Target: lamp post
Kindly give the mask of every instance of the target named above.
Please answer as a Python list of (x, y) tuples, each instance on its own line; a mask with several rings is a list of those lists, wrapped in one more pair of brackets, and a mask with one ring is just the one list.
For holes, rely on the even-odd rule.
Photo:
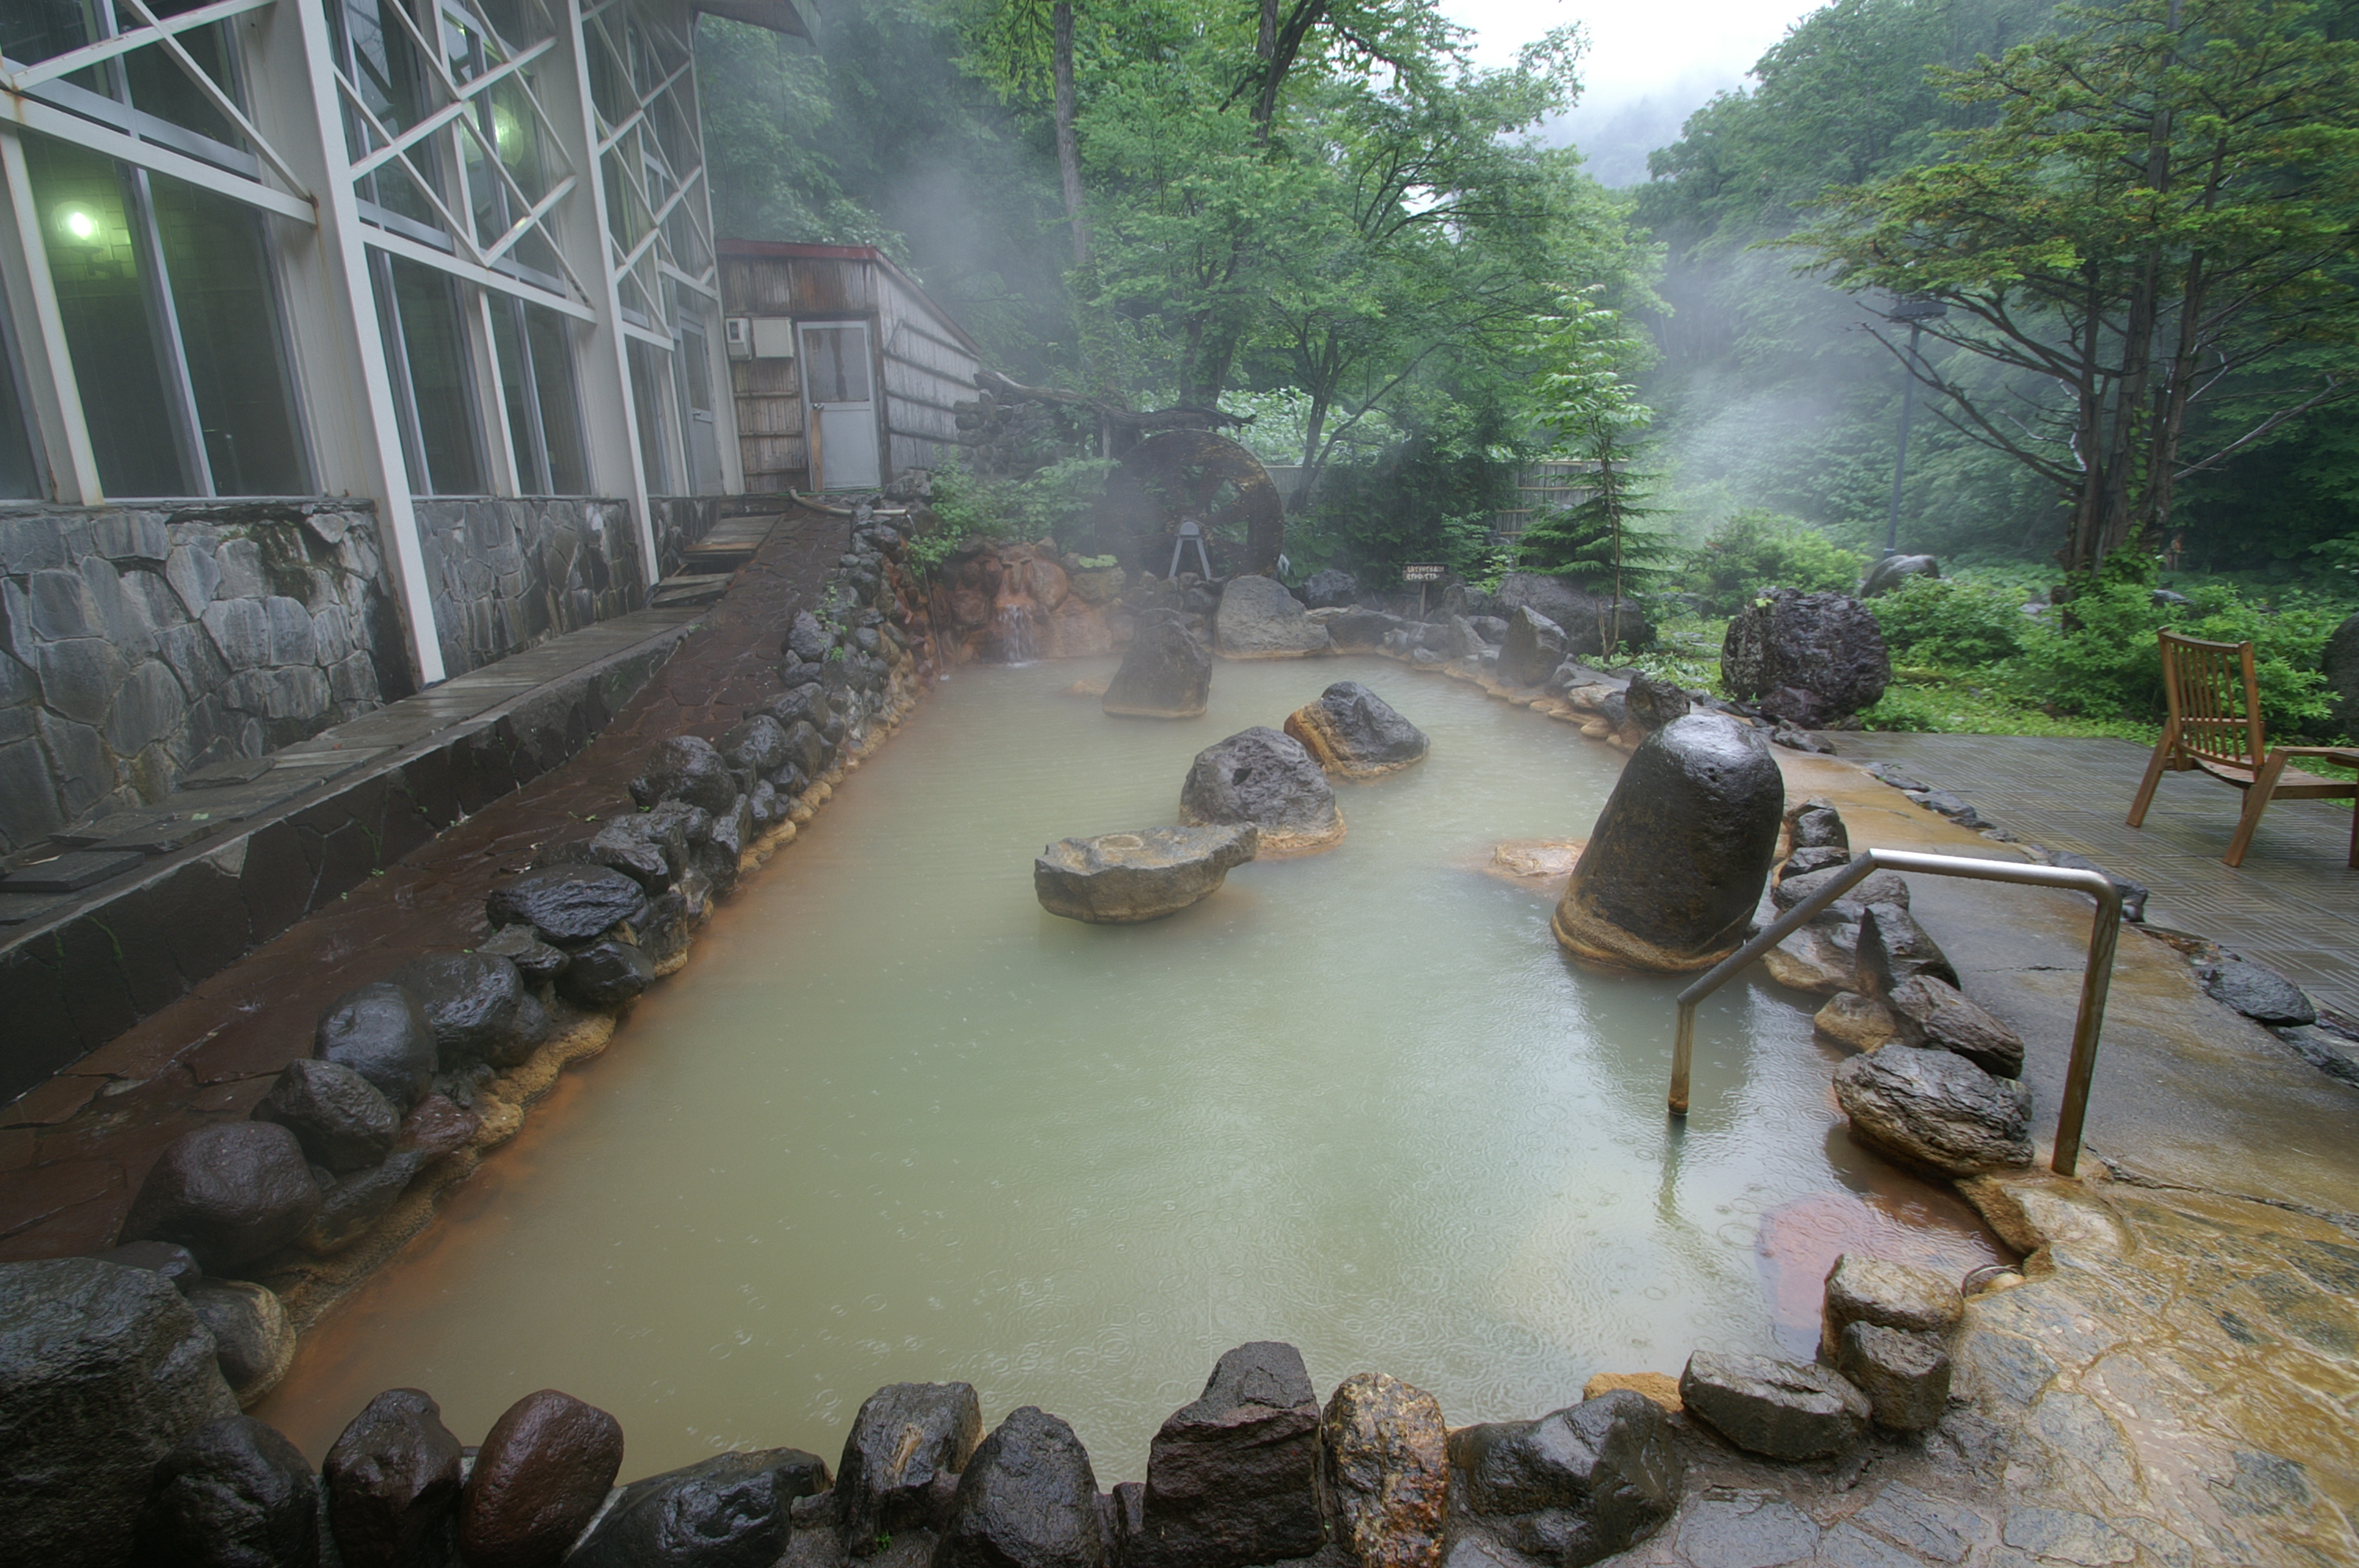
[(1918, 358), (1918, 345), (1924, 322), (1946, 316), (1946, 305), (1926, 296), (1902, 296), (1896, 302), (1886, 319), (1908, 323), (1910, 332), (1894, 477), (1888, 515), (1886, 542), (1883, 554), (1887, 558), (1897, 554), (1897, 537), (1905, 474), (1908, 440), (1917, 377), (1914, 367)]

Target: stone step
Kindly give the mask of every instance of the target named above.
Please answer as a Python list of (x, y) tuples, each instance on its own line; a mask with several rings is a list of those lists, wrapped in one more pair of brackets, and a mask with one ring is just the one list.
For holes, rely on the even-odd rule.
[(13, 858), (0, 883), (0, 1104), (61, 1069), (457, 821), (578, 753), (664, 661), (698, 619), (694, 608), (658, 607), (597, 623), (383, 708), (263, 758), (206, 770), (154, 806), (111, 815)]

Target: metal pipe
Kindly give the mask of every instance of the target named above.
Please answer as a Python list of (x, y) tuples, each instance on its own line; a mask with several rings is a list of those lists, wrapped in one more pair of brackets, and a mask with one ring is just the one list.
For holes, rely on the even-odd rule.
[(1875, 871), (1888, 870), (2087, 892), (2097, 900), (2062, 1103), (2059, 1114), (2051, 1167), (2059, 1175), (2072, 1176), (2076, 1171), (2088, 1098), (2120, 927), (2122, 894), (2110, 879), (2099, 871), (1870, 848), (1854, 859), (1825, 886), (1789, 911), (1679, 993), (1669, 1104), (1672, 1115), (1688, 1114), (1695, 1014), (1701, 1001)]

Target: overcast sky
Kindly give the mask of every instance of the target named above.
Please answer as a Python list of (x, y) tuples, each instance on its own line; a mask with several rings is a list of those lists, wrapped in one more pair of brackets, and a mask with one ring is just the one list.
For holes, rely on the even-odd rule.
[(1453, 19), (1475, 31), (1478, 55), (1486, 64), (1510, 64), (1516, 47), (1550, 27), (1576, 20), (1582, 25), (1592, 42), (1583, 70), (1589, 105), (1601, 109), (1701, 78), (1734, 82), (1793, 23), (1817, 7), (1793, 0), (1452, 0), (1442, 7)]
[(1488, 66), (1511, 65), (1517, 48), (1553, 27), (1578, 21), (1587, 33), (1590, 46), (1580, 70), (1585, 87), (1579, 107), (1549, 128), (1548, 140), (1575, 142), (1590, 156), (1590, 171), (1609, 184), (1625, 185), (1646, 179), (1646, 152), (1677, 140), (1682, 120), (1718, 91), (1737, 86), (1754, 62), (1817, 5), (1804, 0), (1444, 0), (1445, 14), (1473, 31), (1476, 59)]

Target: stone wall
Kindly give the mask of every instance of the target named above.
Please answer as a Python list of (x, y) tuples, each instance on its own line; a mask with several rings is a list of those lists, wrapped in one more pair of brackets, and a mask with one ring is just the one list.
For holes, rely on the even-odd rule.
[(658, 579), (681, 570), (684, 548), (704, 538), (717, 524), (725, 500), (737, 508), (742, 498), (707, 495), (680, 497), (651, 497), (649, 503), (658, 564)]
[(32, 504), (0, 508), (0, 852), (23, 849), (80, 816), (160, 799), (188, 770), (228, 758), (260, 756), (408, 694), (412, 686), (370, 502), (325, 498), (82, 508)]
[(649, 582), (627, 502), (596, 498), (451, 498), (419, 500), (415, 505), (432, 600), (435, 632), (448, 675), (464, 674), (548, 639), (634, 610), (644, 604)]

